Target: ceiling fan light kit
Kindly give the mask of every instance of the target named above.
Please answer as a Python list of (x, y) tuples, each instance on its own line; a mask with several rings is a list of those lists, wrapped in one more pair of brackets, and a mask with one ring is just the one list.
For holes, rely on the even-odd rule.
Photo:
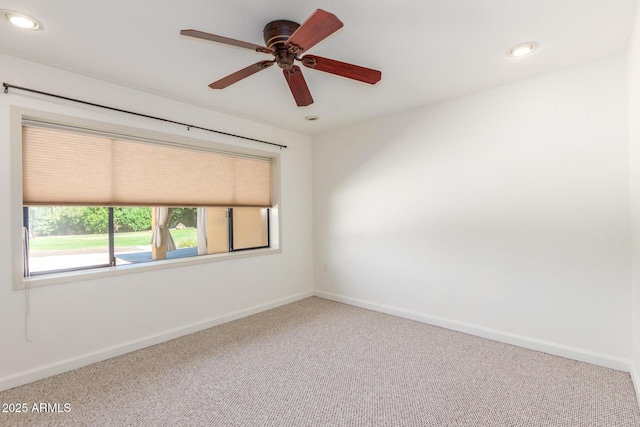
[(336, 16), (318, 8), (302, 25), (289, 20), (277, 20), (270, 22), (264, 27), (263, 34), (265, 46), (258, 45), (191, 29), (180, 31), (181, 35), (249, 49), (274, 56), (274, 60), (264, 60), (240, 70), (210, 84), (211, 89), (223, 89), (241, 80), (276, 64), (282, 69), (285, 79), (298, 106), (307, 106), (313, 103), (313, 99), (300, 68), (294, 64), (296, 60), (306, 67), (370, 84), (375, 84), (381, 80), (381, 71), (313, 55), (298, 56), (342, 28), (343, 24)]

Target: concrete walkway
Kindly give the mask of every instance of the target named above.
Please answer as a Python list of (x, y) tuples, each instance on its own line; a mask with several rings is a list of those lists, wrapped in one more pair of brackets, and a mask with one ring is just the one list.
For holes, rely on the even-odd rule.
[[(47, 271), (108, 265), (109, 263), (109, 255), (107, 251), (99, 253), (40, 256), (30, 258), (30, 269), (32, 273), (45, 272)], [(120, 253), (116, 253), (116, 265), (151, 262), (152, 258), (151, 245), (139, 247), (140, 251), (132, 251)], [(172, 259), (197, 256), (197, 247), (190, 247), (188, 248), (180, 248), (167, 253), (167, 259)]]

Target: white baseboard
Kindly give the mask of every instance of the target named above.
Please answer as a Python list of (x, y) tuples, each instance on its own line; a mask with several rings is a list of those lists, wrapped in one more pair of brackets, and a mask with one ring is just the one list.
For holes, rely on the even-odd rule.
[(630, 373), (632, 381), (635, 391), (637, 400), (640, 406), (640, 376), (635, 364), (631, 364), (631, 368)]
[[(630, 360), (577, 348), (492, 329), (418, 312), (376, 303), (316, 290), (315, 295), (319, 297), (351, 305), (408, 319), (489, 339), (575, 360), (626, 372), (630, 372), (631, 368)], [(635, 380), (640, 380), (640, 377)]]
[(0, 391), (5, 390), (95, 363), (186, 335), (265, 311), (310, 297), (315, 295), (312, 290), (294, 295), (216, 317), (135, 340), (82, 355), (21, 372), (0, 378)]

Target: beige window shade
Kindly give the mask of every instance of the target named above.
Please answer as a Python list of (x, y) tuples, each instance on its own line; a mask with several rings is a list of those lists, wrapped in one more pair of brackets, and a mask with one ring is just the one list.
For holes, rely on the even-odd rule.
[(24, 125), (23, 130), (23, 205), (142, 206), (211, 207), (215, 206), (236, 207), (271, 207), (271, 159), (239, 156), (228, 153), (223, 153), (129, 140), (93, 134), (86, 134), (61, 129)]

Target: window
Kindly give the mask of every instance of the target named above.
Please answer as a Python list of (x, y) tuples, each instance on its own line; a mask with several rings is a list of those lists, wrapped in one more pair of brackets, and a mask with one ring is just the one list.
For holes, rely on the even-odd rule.
[[(86, 269), (152, 262), (157, 260), (186, 258), (201, 255), (265, 248), (269, 248), (269, 208), (178, 208), (168, 209), (166, 227), (159, 232), (165, 233), (157, 246), (153, 240), (156, 221), (154, 214), (159, 209), (146, 207), (78, 207), (60, 206), (30, 207), (24, 206), (23, 211), (23, 222), (28, 234), (25, 269), (24, 276), (34, 276)], [(211, 227), (205, 220), (210, 215), (213, 219)], [(198, 215), (206, 217), (202, 221), (198, 221)]]
[(278, 226), (271, 213), (274, 208), (272, 177), (277, 156), (270, 153), (228, 147), (195, 141), (179, 141), (175, 137), (138, 135), (131, 128), (122, 133), (86, 126), (73, 126), (40, 120), (21, 118), (20, 147), (23, 242), (21, 276), (30, 280), (72, 273), (110, 270), (124, 265), (157, 264), (152, 261), (188, 259), (213, 259), (208, 255), (242, 253), (249, 254), (253, 250), (273, 248), (273, 225)]

